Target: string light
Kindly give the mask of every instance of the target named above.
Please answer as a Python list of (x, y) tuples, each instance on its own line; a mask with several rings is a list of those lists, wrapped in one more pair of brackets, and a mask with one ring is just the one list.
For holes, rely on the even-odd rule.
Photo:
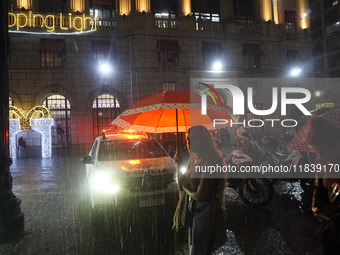
[(10, 133), (9, 139), (10, 155), (14, 160), (16, 157), (16, 135), (21, 131), (22, 131), (20, 127), (19, 120), (20, 119), (10, 119), (9, 122), (9, 135)]
[[(64, 33), (58, 32), (39, 32), (23, 31), (10, 30), (7, 32), (11, 33), (26, 34), (43, 35), (74, 35), (78, 35), (81, 33), (77, 32), (62, 32)], [(94, 30), (85, 30), (87, 31), (83, 31), (82, 34), (87, 33), (92, 33), (96, 31)]]
[(36, 106), (31, 109), (25, 116), (25, 114), (23, 110), (14, 106), (9, 106), (9, 112), (10, 118), (13, 118), (13, 115), (16, 115), (20, 120), (20, 126), (22, 130), (27, 130), (31, 129), (30, 120), (34, 117), (40, 115), (38, 114), (42, 114), (42, 118), (51, 118), (51, 112), (47, 107), (41, 106)]
[(44, 119), (31, 119), (32, 130), (33, 129), (37, 131), (41, 134), (41, 146), (42, 158), (48, 158), (52, 156), (52, 143), (51, 128), (54, 124), (54, 119), (50, 118), (46, 118)]
[[(97, 21), (100, 19), (90, 17), (85, 15), (85, 14), (73, 16), (73, 14), (69, 12), (68, 16), (64, 16), (62, 12), (59, 15), (51, 14), (44, 15), (30, 11), (29, 10), (28, 14), (23, 12), (19, 13), (8, 12), (9, 21), (8, 28), (16, 28), (17, 31), (27, 27), (32, 28), (38, 27), (47, 29), (46, 32), (54, 32), (57, 26), (62, 30), (66, 31), (73, 29), (78, 32), (82, 32), (85, 30), (97, 30)], [(66, 23), (69, 24), (66, 26), (62, 26)]]

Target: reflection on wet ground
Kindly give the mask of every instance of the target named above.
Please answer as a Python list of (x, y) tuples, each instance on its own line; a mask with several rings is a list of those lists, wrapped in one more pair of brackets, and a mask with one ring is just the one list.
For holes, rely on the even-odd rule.
[[(13, 191), (22, 201), (22, 210), (25, 214), (25, 231), (23, 239), (9, 244), (0, 245), (0, 254), (6, 255), (49, 254), (57, 255), (117, 254), (188, 254), (186, 230), (176, 234), (156, 212), (144, 215), (135, 225), (125, 229), (123, 236), (117, 236), (113, 227), (93, 228), (90, 223), (90, 212), (89, 199), (84, 166), (80, 161), (80, 157), (87, 153), (66, 151), (56, 151), (52, 159), (40, 159), (36, 158), (15, 160), (11, 169), (14, 181)], [(318, 254), (318, 244), (317, 239), (318, 223), (312, 216), (310, 212), (311, 196), (303, 193), (298, 181), (278, 181), (275, 185), (275, 191), (273, 199), (266, 205), (261, 207), (250, 207), (243, 204), (234, 190), (228, 188), (226, 194), (227, 204), (225, 229), (227, 240), (222, 247), (214, 251), (214, 254), (248, 254), (252, 255), (263, 254), (307, 254), (311, 255)]]

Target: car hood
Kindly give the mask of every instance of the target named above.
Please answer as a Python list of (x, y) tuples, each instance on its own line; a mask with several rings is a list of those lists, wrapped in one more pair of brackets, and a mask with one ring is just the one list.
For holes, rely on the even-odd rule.
[(110, 161), (100, 161), (96, 163), (96, 169), (105, 169), (115, 171), (122, 173), (126, 173), (134, 175), (142, 175), (146, 174), (157, 175), (171, 173), (176, 173), (176, 168), (175, 163), (173, 159), (169, 157), (162, 157), (158, 158), (138, 159), (134, 160)]

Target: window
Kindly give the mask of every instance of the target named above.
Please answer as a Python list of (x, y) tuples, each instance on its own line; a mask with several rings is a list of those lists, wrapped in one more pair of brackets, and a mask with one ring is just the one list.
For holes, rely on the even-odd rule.
[(112, 55), (113, 57), (115, 53), (114, 46), (113, 42), (109, 41), (92, 41), (92, 47), (93, 55), (93, 59), (98, 63), (104, 62), (111, 58)]
[(296, 66), (300, 65), (303, 61), (303, 60), (298, 50), (287, 50), (287, 64), (291, 66)]
[(155, 26), (159, 28), (176, 28), (176, 19), (175, 21), (176, 16), (175, 14), (161, 13), (155, 13)]
[(334, 54), (327, 57), (328, 67), (331, 68), (335, 68), (340, 66), (340, 53), (336, 53), (338, 54)]
[(261, 66), (260, 60), (262, 55), (264, 55), (259, 45), (255, 44), (244, 44), (243, 47), (243, 58), (244, 68), (247, 69), (251, 69), (260, 68)]
[(151, 0), (151, 9), (153, 13), (171, 13), (175, 14), (177, 9), (177, 1), (175, 0)]
[(163, 90), (164, 92), (169, 91), (176, 91), (176, 83), (174, 82), (163, 82)]
[(339, 0), (324, 0), (324, 5), (326, 9), (331, 8), (338, 5), (339, 4)]
[(155, 26), (159, 28), (176, 28), (176, 21), (177, 1), (175, 0), (151, 0), (151, 11), (154, 13), (155, 17)]
[(141, 140), (111, 140), (101, 141), (98, 153), (98, 161), (112, 161), (123, 160), (142, 159), (149, 158), (166, 157), (167, 155), (163, 149), (155, 140), (149, 139), (145, 139)]
[(339, 35), (340, 33), (340, 21), (337, 21), (331, 25), (326, 27), (326, 31), (327, 37), (335, 35)]
[(325, 22), (325, 23), (327, 26), (339, 22), (339, 15), (338, 8), (334, 8), (336, 9), (333, 9), (329, 11), (328, 11), (324, 14)]
[(163, 40), (159, 40), (157, 41), (158, 55), (158, 62), (163, 66), (171, 67), (175, 67), (178, 66), (179, 60), (179, 53), (180, 49), (177, 41)]
[(192, 12), (193, 16), (197, 19), (201, 19), (204, 21), (208, 20), (214, 22), (219, 22), (220, 20), (220, 16), (219, 18), (220, 12), (219, 1), (217, 0), (191, 0)]
[(63, 138), (63, 143), (67, 144), (71, 144), (71, 138), (70, 115), (70, 104), (68, 100), (63, 96), (58, 94), (54, 94), (54, 95), (49, 96), (43, 101), (42, 106), (44, 106), (50, 109), (51, 110), (52, 118), (54, 118), (55, 122), (55, 123), (54, 127), (52, 127), (52, 141), (53, 145), (58, 143), (57, 138), (57, 125), (60, 124), (64, 131)]
[(328, 38), (327, 43), (327, 50), (330, 51), (335, 51), (339, 49), (340, 47), (340, 33), (338, 34)]
[(91, 17), (95, 17), (101, 19), (110, 19), (115, 18), (116, 14), (115, 9), (115, 1), (113, 0), (90, 0), (90, 15)]
[(296, 13), (296, 11), (292, 11), (286, 10), (284, 11), (285, 21), (285, 28), (287, 32), (296, 32), (297, 28), (297, 21), (299, 21), (302, 19)]
[(66, 13), (68, 12), (67, 7), (67, 0), (52, 0), (54, 1), (48, 0), (40, 0), (39, 3), (39, 10), (40, 12), (57, 13)]
[(61, 39), (40, 39), (39, 50), (40, 48), (41, 63), (41, 67), (44, 68), (57, 68), (65, 66), (65, 40)]
[(93, 117), (93, 127), (94, 137), (95, 137), (99, 136), (102, 132), (102, 130), (109, 129), (111, 128), (111, 123), (120, 113), (120, 105), (117, 99), (113, 96), (109, 94), (103, 94), (99, 96), (98, 96), (93, 103), (92, 109)]
[(251, 0), (234, 0), (233, 3), (234, 8), (234, 12), (235, 18), (239, 21), (244, 21), (246, 22), (255, 20), (254, 19), (254, 10), (253, 1)]
[(222, 50), (221, 43), (217, 42), (203, 42), (202, 44), (203, 60), (205, 67), (205, 68), (212, 69), (213, 66), (216, 61), (222, 61), (224, 57), (223, 51)]

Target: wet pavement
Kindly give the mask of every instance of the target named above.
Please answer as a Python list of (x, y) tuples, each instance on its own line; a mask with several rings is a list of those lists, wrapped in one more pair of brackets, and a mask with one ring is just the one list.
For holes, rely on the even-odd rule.
[[(90, 204), (84, 165), (80, 162), (80, 158), (88, 152), (75, 149), (62, 148), (54, 151), (54, 157), (49, 159), (32, 158), (15, 160), (11, 168), (13, 179), (13, 191), (22, 201), (22, 210), (25, 215), (25, 229), (23, 237), (14, 242), (0, 245), (0, 255), (42, 255), (132, 254), (187, 254), (187, 240), (185, 230), (176, 235), (154, 211), (147, 212), (138, 223), (126, 230), (122, 236), (117, 236), (111, 227), (94, 228), (90, 223)], [(227, 240), (222, 247), (214, 251), (214, 254), (241, 254), (260, 255), (281, 254), (314, 255), (318, 254), (318, 233), (319, 224), (312, 216), (310, 210), (311, 196), (303, 193), (298, 181), (278, 181), (275, 185), (275, 190), (273, 198), (267, 205), (260, 207), (246, 207), (233, 189), (228, 188), (226, 194), (227, 201), (226, 218), (226, 232)]]

